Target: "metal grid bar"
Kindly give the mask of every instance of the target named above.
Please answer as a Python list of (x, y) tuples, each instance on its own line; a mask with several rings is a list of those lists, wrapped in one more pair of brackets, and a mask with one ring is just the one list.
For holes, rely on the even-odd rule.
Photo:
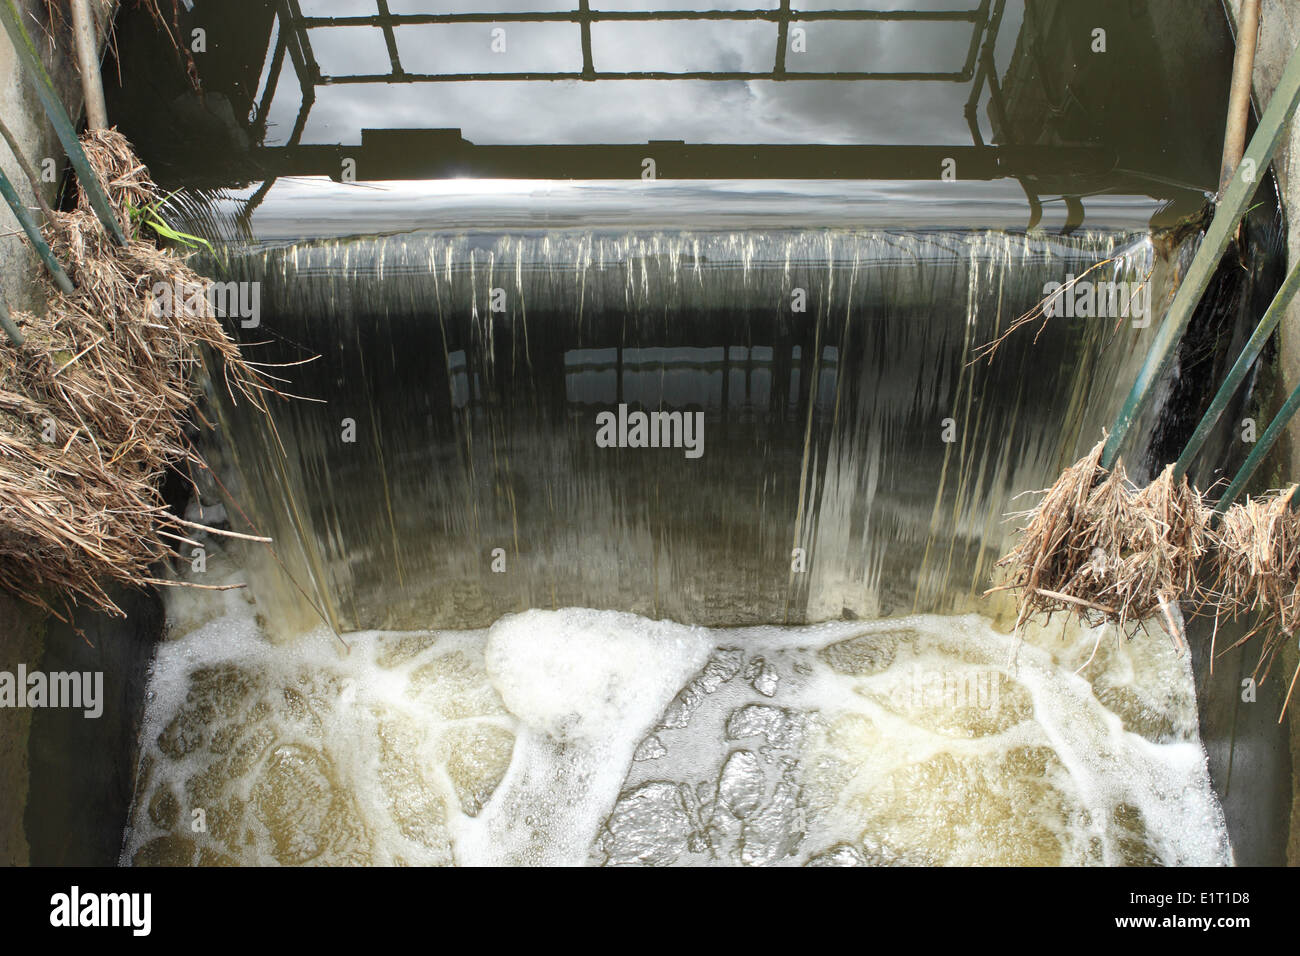
[[(1005, 12), (1006, 0), (997, 0), (988, 19), (984, 42), (978, 53), (979, 61), (970, 96), (965, 106), (964, 113), (975, 144), (981, 147), (986, 145), (980, 129), (978, 117), (978, 105), (986, 82), (990, 93), (989, 110), (995, 131), (1008, 129), (1004, 103), (997, 74), (994, 52), (1000, 25)], [(1033, 228), (1041, 221), (1043, 210), (1041, 200), (1024, 175), (1016, 177), (1025, 195), (1031, 211), (1028, 227)], [(989, 0), (984, 0), (980, 10), (987, 12)], [(980, 31), (976, 31), (975, 41), (979, 39)]]
[(253, 113), (252, 123), (256, 135), (261, 136), (265, 134), (267, 117), (276, 92), (288, 48), (288, 44), (285, 33), (277, 19), (275, 42), (265, 85), (261, 92), (259, 100)]
[[(267, 154), (292, 154), (302, 160), (315, 156), (316, 147), (304, 153), (299, 145), (318, 86), (410, 83), (675, 80), (714, 81), (919, 81), (973, 83), (966, 113), (976, 148), (977, 166), (1001, 156), (1001, 172), (981, 169), (981, 179), (1006, 174), (1008, 161), (1014, 154), (986, 147), (975, 115), (986, 82), (996, 102), (990, 107), (995, 113), (1001, 106), (993, 52), (1006, 0), (983, 0), (973, 9), (937, 11), (895, 10), (891, 11), (853, 10), (795, 11), (790, 0), (771, 10), (699, 11), (593, 11), (589, 0), (575, 0), (575, 11), (519, 13), (392, 14), (386, 0), (376, 0), (376, 14), (340, 17), (305, 17), (297, 0), (277, 0), (281, 37), (303, 93), (296, 122), (285, 146), (271, 148)], [(396, 28), (413, 24), (576, 23), (580, 28), (582, 63), (580, 71), (550, 72), (481, 72), (434, 74), (406, 72), (398, 55)], [(695, 70), (687, 72), (597, 70), (592, 48), (591, 24), (673, 22), (762, 22), (775, 24), (777, 33), (772, 72)], [(820, 22), (968, 23), (973, 29), (962, 68), (949, 71), (801, 71), (788, 69), (787, 58), (791, 24)], [(383, 29), (392, 72), (348, 75), (322, 75), (312, 52), (309, 30), (352, 26)], [(462, 169), (486, 166), (510, 176), (515, 153), (532, 161), (554, 158), (559, 166), (569, 167), (569, 152), (587, 164), (618, 148), (606, 146), (576, 147), (515, 146), (487, 148), (441, 140), (422, 145)], [(907, 173), (887, 149), (861, 147), (866, 169), (889, 178)], [(823, 174), (844, 175), (847, 171), (833, 149), (809, 145), (807, 159), (825, 158)], [(734, 147), (737, 155), (709, 157), (728, 162), (769, 156), (774, 147)], [(270, 86), (257, 110), (264, 116), (274, 89)], [(747, 161), (741, 163), (749, 176), (763, 175)], [(1035, 203), (1023, 176), (1018, 177)]]
[(700, 71), (682, 72), (660, 71), (625, 72), (497, 72), (441, 74), (366, 74), (339, 76), (325, 74), (320, 77), (320, 85), (339, 85), (407, 83), (480, 82), (548, 82), (572, 80), (645, 81), (676, 80), (739, 81), (779, 80), (786, 81), (935, 81), (965, 82), (973, 79), (973, 73), (964, 71), (957, 72), (932, 73), (908, 72), (787, 71), (783, 73)]
[[(789, 0), (782, 0), (779, 8), (771, 10), (705, 11), (593, 11), (588, 0), (577, 0), (577, 9), (571, 11), (520, 13), (391, 14), (385, 0), (380, 0), (377, 14), (343, 17), (305, 17), (293, 0), (287, 21), (298, 38), (298, 46), (310, 60), (309, 30), (344, 27), (382, 28), (393, 66), (388, 74), (324, 75), (313, 69), (313, 82), (322, 85), (347, 84), (469, 82), (546, 82), (576, 80), (678, 80), (751, 81), (755, 80), (922, 81), (969, 82), (974, 76), (980, 43), (988, 25), (990, 0), (971, 10), (929, 11), (874, 11), (870, 10), (792, 11)], [(597, 70), (593, 61), (591, 26), (595, 23), (693, 22), (767, 22), (777, 25), (777, 47), (772, 71), (639, 71)], [(395, 29), (403, 26), (464, 24), (567, 23), (580, 25), (582, 71), (556, 71), (482, 72), (435, 74), (404, 72), (398, 59)], [(974, 27), (965, 63), (959, 71), (796, 71), (787, 69), (787, 49), (790, 23), (867, 22), (969, 23)]]
[(288, 141), (295, 146), (300, 140), (315, 98), (315, 88), (320, 80), (320, 72), (304, 30), (294, 28), (293, 24), (301, 20), (302, 14), (297, 0), (280, 0), (279, 13), (282, 29), (286, 28), (288, 52), (300, 85), (302, 98), (297, 119)]
[(973, 75), (981, 46), (980, 42), (982, 37), (987, 37), (986, 47), (996, 40), (997, 29), (1001, 18), (1000, 11), (992, 21), (989, 14), (991, 0), (981, 0), (980, 5), (975, 12), (978, 16), (976, 28), (972, 33), (964, 68), (965, 72)]
[[(590, 19), (586, 18), (581, 21), (581, 45), (583, 60), (583, 69), (582, 76), (584, 80), (592, 80), (596, 79), (592, 49)], [(579, 0), (579, 13), (584, 14), (590, 14), (589, 0)]]
[(376, 0), (380, 17), (383, 22), (382, 26), (391, 66), (391, 72), (393, 76), (400, 76), (404, 74), (397, 47), (391, 12), (388, 6), (387, 0)]
[(571, 11), (516, 13), (503, 12), (428, 14), (392, 14), (385, 18), (377, 14), (345, 17), (300, 17), (301, 26), (308, 28), (355, 26), (381, 27), (386, 18), (394, 26), (463, 23), (518, 23), (541, 22), (580, 23), (657, 21), (763, 21), (776, 23), (828, 21), (891, 21), (982, 22), (980, 9), (945, 11), (897, 10), (893, 11), (853, 10), (827, 11), (794, 11), (784, 4), (780, 8), (771, 10), (701, 11), (594, 11), (582, 8)]
[[(788, 44), (788, 35), (789, 19), (787, 15), (778, 22), (778, 31), (776, 57), (774, 72), (776, 75), (784, 77), (786, 73), (786, 60)], [(788, 15), (790, 11), (790, 0), (781, 0), (780, 12)]]

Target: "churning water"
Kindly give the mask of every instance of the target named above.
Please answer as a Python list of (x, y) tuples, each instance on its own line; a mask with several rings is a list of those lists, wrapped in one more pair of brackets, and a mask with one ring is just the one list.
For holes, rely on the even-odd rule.
[[(248, 592), (192, 592), (174, 598), (170, 617), (182, 636), (163, 646), (151, 687), (137, 800), (123, 862), (162, 864), (1012, 864), (1225, 864), (1231, 857), (1197, 729), (1190, 664), (1156, 636), (1124, 642), (1090, 632), (1033, 632), (1021, 647), (980, 616), (919, 616), (788, 628), (705, 629), (606, 610), (527, 611), (474, 631), (365, 632), (348, 635), (348, 651), (324, 631), (276, 645), (262, 633)], [(217, 553), (207, 581), (235, 581), (243, 575)]]
[[(410, 234), (226, 246), (223, 278), (261, 283), (261, 324), (246, 334), (264, 361), (320, 360), (292, 369), (293, 391), (316, 400), (277, 405), (273, 429), (225, 401), (219, 390), (225, 481), (254, 526), (276, 538), (275, 553), (209, 544), (203, 584), (252, 583), (247, 591), (172, 594), (171, 637), (155, 661), (125, 863), (895, 864), (1229, 863), (1231, 854), (1200, 744), (1190, 665), (1161, 636), (1032, 631), (1022, 645), (973, 612), (1003, 546), (1016, 493), (1044, 486), (1092, 440), (1115, 409), (1155, 323), (1074, 317), (1010, 339), (991, 365), (972, 364), (975, 351), (1041, 298), (1044, 284), (1111, 257), (1110, 279), (1150, 281), (1158, 310), (1171, 270), (1144, 233), (1098, 232), (1067, 237), (964, 230), (829, 232)], [(618, 407), (702, 416), (703, 452), (599, 445), (597, 415)]]

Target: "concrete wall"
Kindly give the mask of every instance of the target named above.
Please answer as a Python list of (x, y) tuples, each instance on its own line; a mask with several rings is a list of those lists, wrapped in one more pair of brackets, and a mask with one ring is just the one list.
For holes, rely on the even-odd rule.
[[(1300, 45), (1300, 6), (1292, 0), (1263, 0), (1261, 26), (1254, 75), (1254, 93), (1257, 109), (1267, 105), (1290, 56)], [(1294, 119), (1274, 162), (1288, 216), (1288, 259), (1291, 264), (1300, 260), (1300, 119)], [(1281, 328), (1277, 394), (1273, 396), (1270, 411), (1278, 406), (1300, 381), (1300, 301), (1300, 297), (1291, 303)], [(1293, 698), (1288, 717), (1293, 783), (1287, 858), (1290, 865), (1300, 865), (1300, 700)], [(1292, 425), (1285, 446), (1274, 454), (1276, 472), (1266, 484), (1275, 485), (1300, 479), (1300, 422)], [(1277, 670), (1283, 675), (1273, 680), (1288, 681), (1300, 662), (1300, 653), (1293, 638)], [(1241, 8), (1241, 0), (1226, 0), (1234, 24)]]
[[(20, 709), (0, 710), (0, 864), (25, 864), (31, 861), (29, 842), (23, 825), (30, 784), (32, 711)], [(61, 172), (65, 156), (38, 100), (34, 86), (21, 70), (9, 36), (0, 30), (0, 115), (18, 142), (29, 164), (38, 169), (43, 158), (53, 156)], [(43, 299), (34, 279), (41, 264), (19, 232), (18, 222), (7, 207), (0, 203), (0, 288), (10, 309), (30, 311), (42, 308)], [(46, 650), (47, 619), (30, 605), (0, 592), (0, 669), (12, 672), (20, 662), (30, 669), (41, 667)], [(48, 38), (47, 11), (43, 0), (18, 0), (28, 29), (45, 55), (45, 63), (71, 113), (80, 113), (82, 101), (80, 82), (65, 34), (54, 27), (60, 41), (52, 51)], [(0, 141), (0, 166), (29, 207), (36, 205), (31, 188), (7, 145)], [(111, 0), (96, 0), (103, 23), (115, 5)], [(53, 202), (57, 183), (43, 185), (47, 200)]]
[[(0, 714), (0, 865), (26, 865), (29, 861), (29, 845), (22, 825), (29, 786), (28, 749), (32, 711), (26, 710), (8, 710)], [(45, 619), (31, 607), (5, 594), (0, 594), (0, 671), (13, 672), (19, 663), (30, 666), (41, 658), (44, 640)]]
[[(0, 714), (0, 796), (4, 809), (0, 814), (0, 863), (25, 865), (29, 860), (29, 848), (22, 825), (29, 784), (28, 751), (31, 711), (9, 710)], [(34, 87), (21, 72), (13, 46), (6, 35), (0, 35), (0, 115), (33, 166), (38, 166), (43, 156), (61, 156), (53, 130), (46, 121)], [(18, 222), (7, 207), (0, 206), (0, 291), (10, 309), (31, 311), (40, 308), (41, 298), (32, 277), (41, 264), (19, 232)], [(0, 669), (12, 672), (20, 662), (32, 668), (42, 656), (46, 621), (32, 606), (0, 593)], [(8, 147), (0, 142), (0, 167), (30, 208), (35, 205), (32, 190)], [(74, 72), (62, 58), (50, 57), (46, 64), (70, 98), (64, 102), (81, 103)], [(43, 20), (43, 5), (35, 0), (26, 0), (18, 5)], [(46, 185), (46, 199), (53, 201), (55, 185)], [(28, 18), (29, 32), (37, 26)]]
[(125, 620), (90, 611), (78, 611), (72, 623), (48, 620), (42, 653), (28, 664), (46, 673), (103, 673), (102, 716), (92, 719), (77, 709), (53, 708), (30, 711), (27, 751), (27, 805), (21, 819), (31, 866), (115, 866), (132, 797), (138, 755), (137, 747), (150, 661), (165, 624), (162, 602), (154, 591), (112, 591), (113, 599), (127, 614)]
[[(43, 158), (53, 157), (61, 172), (64, 163), (64, 154), (37, 98), (35, 86), (20, 70), (16, 55), (7, 35), (0, 31), (0, 116), (19, 143), (29, 163), (38, 169)], [(18, 6), (25, 11), (25, 25), (44, 54), (45, 64), (71, 113), (75, 116), (81, 112), (82, 100), (80, 82), (66, 30), (49, 24), (44, 0), (19, 0)], [(0, 261), (5, 265), (0, 271), (0, 289), (11, 309), (29, 310), (40, 308), (41, 301), (30, 278), (39, 267), (39, 261), (22, 236), (13, 234), (18, 230), (18, 223), (7, 207), (0, 205)], [(7, 146), (0, 142), (0, 166), (29, 207), (35, 205), (31, 188)], [(91, 0), (104, 23), (115, 6), (114, 0)], [(56, 184), (44, 184), (46, 199), (53, 201)], [(57, 45), (49, 42), (51, 29), (57, 38)]]

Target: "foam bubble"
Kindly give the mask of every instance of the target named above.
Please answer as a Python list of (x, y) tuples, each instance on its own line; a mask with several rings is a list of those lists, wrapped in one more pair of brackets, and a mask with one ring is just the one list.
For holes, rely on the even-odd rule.
[(1232, 858), (1199, 739), (1190, 664), (1156, 639), (1123, 642), (1088, 631), (1032, 636), (1022, 647), (978, 616), (928, 616), (804, 627), (710, 630), (595, 610), (530, 611), (507, 617), (483, 632), (365, 632), (349, 636), (350, 651), (320, 632), (277, 644), (265, 639), (253, 605), (235, 593), (184, 594), (172, 620), (189, 623), (158, 651), (141, 739), (142, 761), (123, 862), (290, 864), (622, 864), (1138, 863), (1225, 864)]

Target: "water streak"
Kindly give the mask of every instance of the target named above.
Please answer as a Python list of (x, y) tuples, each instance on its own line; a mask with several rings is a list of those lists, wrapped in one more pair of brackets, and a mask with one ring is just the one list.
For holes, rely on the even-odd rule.
[[(1145, 235), (1094, 233), (1066, 237), (985, 231), (649, 233), (412, 234), (231, 246), (229, 276), (262, 283), (262, 326), (245, 333), (262, 361), (321, 359), (292, 370), (293, 390), (325, 403), (290, 402), (275, 412), (286, 458), (262, 423), (225, 408), (233, 490), (337, 629), (487, 626), (506, 613), (537, 607), (592, 606), (709, 625), (799, 622), (964, 608), (984, 586), (1010, 527), (1000, 523), (1017, 492), (1042, 487), (1100, 435), (1156, 323), (1104, 318), (1062, 318), (1012, 337), (990, 365), (972, 365), (973, 352), (1042, 298), (1044, 286), (1113, 256), (1108, 277), (1133, 281), (1151, 274), (1157, 304), (1167, 286), (1166, 267)], [(692, 461), (679, 448), (598, 448), (596, 415), (619, 407), (704, 414), (704, 455)]]

